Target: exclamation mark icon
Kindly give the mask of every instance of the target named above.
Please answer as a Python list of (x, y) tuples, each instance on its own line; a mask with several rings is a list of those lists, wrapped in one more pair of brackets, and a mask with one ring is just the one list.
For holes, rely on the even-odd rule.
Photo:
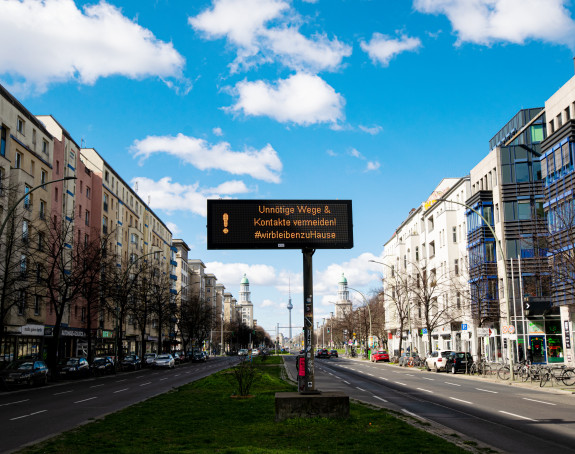
[(228, 228), (228, 221), (229, 217), (227, 213), (224, 213), (223, 216), (223, 220), (224, 226), (223, 233), (226, 234), (229, 232)]

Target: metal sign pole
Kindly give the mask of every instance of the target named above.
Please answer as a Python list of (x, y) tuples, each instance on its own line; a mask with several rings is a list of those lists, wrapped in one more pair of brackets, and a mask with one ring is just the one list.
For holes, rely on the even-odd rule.
[(313, 274), (312, 257), (315, 251), (315, 249), (302, 249), (303, 257), (303, 282), (304, 304), (304, 359), (300, 358), (298, 378), (298, 387), (300, 394), (307, 394), (316, 393), (315, 387), (314, 368), (313, 328)]

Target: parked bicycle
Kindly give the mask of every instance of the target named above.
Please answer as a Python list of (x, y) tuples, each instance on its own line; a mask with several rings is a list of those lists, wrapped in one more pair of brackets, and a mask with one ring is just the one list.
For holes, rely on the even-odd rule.
[(544, 387), (548, 381), (553, 385), (553, 381), (558, 382), (556, 383), (562, 382), (566, 386), (571, 386), (575, 384), (575, 370), (572, 368), (568, 368), (565, 366), (556, 367), (546, 366), (542, 366), (540, 374), (540, 387)]
[(491, 367), (489, 363), (485, 358), (482, 358), (476, 362), (473, 362), (469, 369), (469, 374), (474, 375), (491, 375), (492, 372)]

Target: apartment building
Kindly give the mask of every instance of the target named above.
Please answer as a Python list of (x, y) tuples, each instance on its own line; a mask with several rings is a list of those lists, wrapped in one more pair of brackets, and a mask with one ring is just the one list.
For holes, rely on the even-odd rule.
[(401, 350), (417, 351), (425, 353), (437, 349), (448, 349), (469, 350), (473, 348), (475, 333), (468, 302), (467, 279), (466, 223), (464, 202), (469, 194), (469, 177), (443, 179), (427, 199), (417, 208), (412, 209), (404, 222), (398, 227), (390, 240), (384, 245), (383, 272), (383, 285), (388, 349), (398, 356)]

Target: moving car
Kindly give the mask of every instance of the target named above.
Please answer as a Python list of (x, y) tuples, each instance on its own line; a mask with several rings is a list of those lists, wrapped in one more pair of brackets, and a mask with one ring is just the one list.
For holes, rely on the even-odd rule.
[(207, 360), (207, 356), (203, 354), (205, 353), (200, 351), (194, 351), (192, 357), (192, 362), (204, 362)]
[(471, 354), (467, 352), (451, 352), (447, 358), (446, 363), (446, 371), (454, 374), (460, 371), (467, 372), (473, 363), (473, 359)]
[(159, 354), (155, 359), (153, 365), (154, 368), (174, 368), (175, 366), (175, 361), (172, 355), (170, 354)]
[(338, 351), (334, 349), (332, 349), (332, 351), (331, 349), (329, 353), (331, 358), (332, 357), (338, 358)]
[(318, 349), (316, 353), (316, 358), (330, 358), (330, 354), (328, 350), (326, 349)]
[(57, 373), (60, 378), (73, 378), (86, 377), (90, 375), (90, 366), (86, 358), (82, 357), (68, 357), (60, 360), (57, 366)]
[(388, 352), (384, 350), (380, 350), (373, 352), (371, 355), (371, 361), (374, 362), (384, 361), (385, 362), (389, 362), (390, 358)]
[(446, 370), (447, 358), (453, 352), (450, 350), (437, 350), (432, 352), (430, 356), (426, 359), (425, 363), (427, 371), (435, 370), (433, 371), (438, 372), (442, 370)]
[(43, 385), (47, 384), (49, 377), (49, 369), (43, 361), (35, 360), (15, 360), (10, 363), (0, 371), (0, 380), (3, 386), (8, 387), (12, 385), (26, 385), (30, 386), (35, 385)]

